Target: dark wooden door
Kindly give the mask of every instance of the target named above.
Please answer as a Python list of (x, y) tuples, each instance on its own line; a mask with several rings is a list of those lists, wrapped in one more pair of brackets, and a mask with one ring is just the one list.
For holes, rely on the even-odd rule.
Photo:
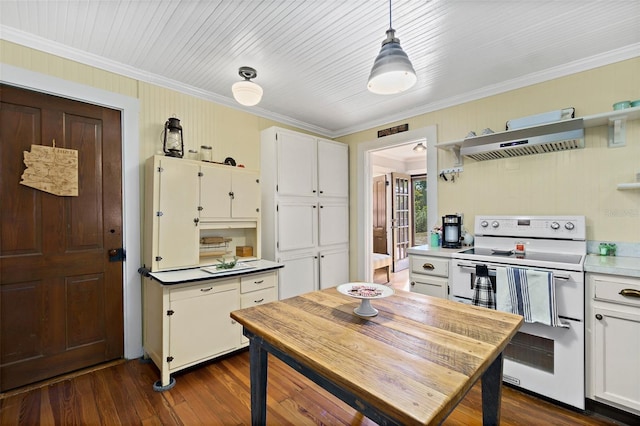
[(376, 253), (388, 254), (387, 241), (387, 215), (386, 180), (386, 176), (382, 175), (383, 176), (378, 176), (373, 179), (373, 252)]
[[(122, 262), (110, 262), (108, 250), (122, 247), (121, 144), (120, 112), (101, 107), (2, 85), (0, 92), (0, 268), (0, 392), (123, 356), (123, 311)], [(31, 144), (51, 146), (54, 139), (56, 147), (78, 150), (78, 196), (57, 196), (19, 184), (24, 169), (23, 151), (31, 151)]]

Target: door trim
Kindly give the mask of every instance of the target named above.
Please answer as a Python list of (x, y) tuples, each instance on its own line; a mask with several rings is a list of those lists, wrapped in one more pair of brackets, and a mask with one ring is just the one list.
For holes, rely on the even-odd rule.
[(22, 88), (107, 107), (122, 111), (122, 153), (123, 235), (124, 247), (127, 252), (127, 259), (123, 263), (124, 358), (131, 359), (142, 356), (141, 278), (137, 271), (141, 263), (141, 233), (139, 220), (141, 213), (140, 196), (140, 170), (139, 115), (140, 103), (138, 99), (73, 82), (2, 63), (2, 72), (0, 80), (4, 83)]
[[(433, 125), (384, 137), (379, 139), (362, 142), (357, 145), (357, 158), (356, 181), (357, 207), (355, 215), (352, 211), (351, 223), (356, 223), (356, 237), (350, 237), (351, 244), (355, 245), (351, 251), (352, 257), (357, 260), (356, 280), (372, 281), (371, 261), (369, 253), (372, 253), (372, 221), (371, 217), (372, 203), (372, 192), (371, 151), (409, 143), (418, 140), (427, 139), (427, 186), (432, 189), (428, 192), (428, 229), (432, 229), (438, 221), (437, 212), (437, 155), (437, 126)], [(355, 249), (355, 256), (352, 255)]]

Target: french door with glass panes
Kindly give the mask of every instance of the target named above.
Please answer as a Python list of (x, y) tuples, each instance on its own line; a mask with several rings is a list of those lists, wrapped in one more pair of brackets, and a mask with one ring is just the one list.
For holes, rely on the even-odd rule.
[(412, 229), (411, 198), (411, 176), (399, 173), (391, 173), (393, 191), (392, 204), (392, 233), (393, 255), (393, 271), (399, 271), (407, 268), (409, 263), (407, 250), (410, 246), (410, 241)]

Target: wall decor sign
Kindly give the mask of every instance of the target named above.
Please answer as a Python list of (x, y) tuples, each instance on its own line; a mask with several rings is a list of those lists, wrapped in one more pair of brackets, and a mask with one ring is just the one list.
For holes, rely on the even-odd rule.
[(78, 196), (78, 151), (72, 149), (56, 148), (54, 140), (53, 147), (38, 145), (31, 145), (31, 151), (24, 151), (24, 163), (26, 168), (21, 177), (20, 184), (59, 196)]
[(378, 138), (398, 133), (406, 131), (408, 131), (409, 127), (407, 122), (404, 124), (393, 127), (381, 130), (378, 131)]

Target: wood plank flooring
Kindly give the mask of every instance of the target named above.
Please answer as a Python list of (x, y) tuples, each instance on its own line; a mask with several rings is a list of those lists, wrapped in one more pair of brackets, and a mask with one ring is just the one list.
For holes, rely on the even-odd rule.
[[(21, 392), (6, 393), (0, 401), (0, 425), (7, 425), (209, 425), (249, 425), (250, 419), (249, 356), (246, 350), (177, 374), (175, 387), (169, 391), (154, 392), (151, 385), (160, 377), (154, 364), (131, 360)], [(280, 361), (270, 356), (268, 379), (268, 404), (267, 425), (376, 425)], [(504, 386), (501, 416), (503, 426), (530, 425), (613, 425), (619, 424), (595, 414), (584, 414), (563, 408)], [(482, 425), (480, 388), (477, 384), (445, 421), (445, 425)]]
[[(0, 425), (250, 425), (249, 352), (245, 350), (176, 374), (176, 384), (173, 389), (163, 392), (153, 392), (152, 384), (159, 379), (159, 372), (155, 365), (137, 360), (124, 361), (0, 395)], [(367, 426), (375, 424), (280, 361), (269, 356), (267, 425), (360, 425)], [(590, 425), (601, 426), (622, 424), (593, 413), (581, 413), (561, 407), (503, 385), (501, 418), (503, 426), (542, 425)], [(477, 384), (443, 423), (448, 426), (482, 425), (480, 384)], [(405, 290), (409, 289), (408, 270), (392, 274), (392, 287)], [(376, 273), (374, 281), (387, 280)]]

